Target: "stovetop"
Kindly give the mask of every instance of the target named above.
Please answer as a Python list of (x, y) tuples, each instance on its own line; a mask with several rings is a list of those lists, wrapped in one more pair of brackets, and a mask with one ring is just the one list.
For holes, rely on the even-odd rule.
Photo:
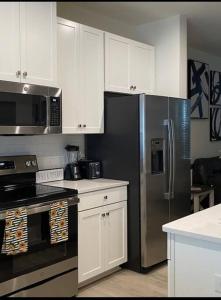
[(35, 204), (42, 203), (54, 200), (58, 200), (63, 198), (77, 196), (77, 190), (68, 189), (64, 188), (48, 186), (40, 184), (31, 184), (6, 185), (0, 187), (0, 211), (2, 210), (9, 209), (22, 206), (26, 206)]

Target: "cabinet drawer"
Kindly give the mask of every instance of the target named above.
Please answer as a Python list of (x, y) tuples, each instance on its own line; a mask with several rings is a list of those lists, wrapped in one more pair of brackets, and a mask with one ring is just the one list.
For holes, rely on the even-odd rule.
[(127, 200), (127, 186), (123, 186), (123, 187), (112, 188), (88, 193), (80, 194), (79, 195), (80, 202), (78, 205), (78, 211), (81, 211), (101, 206), (122, 201)]

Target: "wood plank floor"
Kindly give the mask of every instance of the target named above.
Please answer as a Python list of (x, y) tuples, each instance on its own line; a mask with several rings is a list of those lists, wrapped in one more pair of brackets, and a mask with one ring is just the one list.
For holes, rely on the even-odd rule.
[(125, 269), (120, 270), (113, 274), (108, 276), (80, 289), (79, 290), (78, 297), (152, 297), (167, 297), (167, 263), (158, 266), (153, 269), (146, 274), (141, 274)]

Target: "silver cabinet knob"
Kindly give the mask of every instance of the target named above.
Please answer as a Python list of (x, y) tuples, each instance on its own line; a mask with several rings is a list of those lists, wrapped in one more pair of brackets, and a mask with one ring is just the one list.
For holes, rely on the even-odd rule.
[(106, 216), (109, 216), (109, 212), (108, 213), (107, 211)]
[(16, 73), (16, 75), (18, 78), (21, 74), (21, 71), (19, 69)]
[(131, 90), (134, 88), (132, 84), (130, 87), (130, 91)]
[(105, 213), (102, 213), (102, 217), (105, 217)]
[(108, 196), (104, 196), (104, 199), (108, 199)]
[(133, 90), (136, 90), (136, 86), (135, 87), (134, 85)]
[(80, 128), (83, 126), (80, 124), (77, 126)]
[(86, 124), (84, 124), (83, 126), (85, 129), (86, 125)]
[(25, 70), (23, 73), (23, 77), (26, 77), (27, 76), (27, 72)]

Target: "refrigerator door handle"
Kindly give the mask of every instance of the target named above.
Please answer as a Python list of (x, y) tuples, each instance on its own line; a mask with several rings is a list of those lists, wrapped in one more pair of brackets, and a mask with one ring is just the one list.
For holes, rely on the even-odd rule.
[(171, 120), (167, 119), (165, 120), (164, 121), (164, 125), (167, 126), (167, 132), (168, 138), (167, 136), (168, 144), (168, 153), (169, 153), (168, 157), (168, 161), (167, 165), (168, 169), (167, 175), (168, 173), (167, 180), (167, 185), (168, 189), (167, 192), (164, 193), (164, 198), (168, 200), (171, 198), (172, 180), (172, 171), (173, 167), (172, 150), (173, 146), (172, 145), (172, 135), (171, 124)]
[(170, 198), (174, 199), (174, 190), (175, 174), (175, 138), (174, 123), (172, 119), (170, 121), (171, 137), (171, 183)]

